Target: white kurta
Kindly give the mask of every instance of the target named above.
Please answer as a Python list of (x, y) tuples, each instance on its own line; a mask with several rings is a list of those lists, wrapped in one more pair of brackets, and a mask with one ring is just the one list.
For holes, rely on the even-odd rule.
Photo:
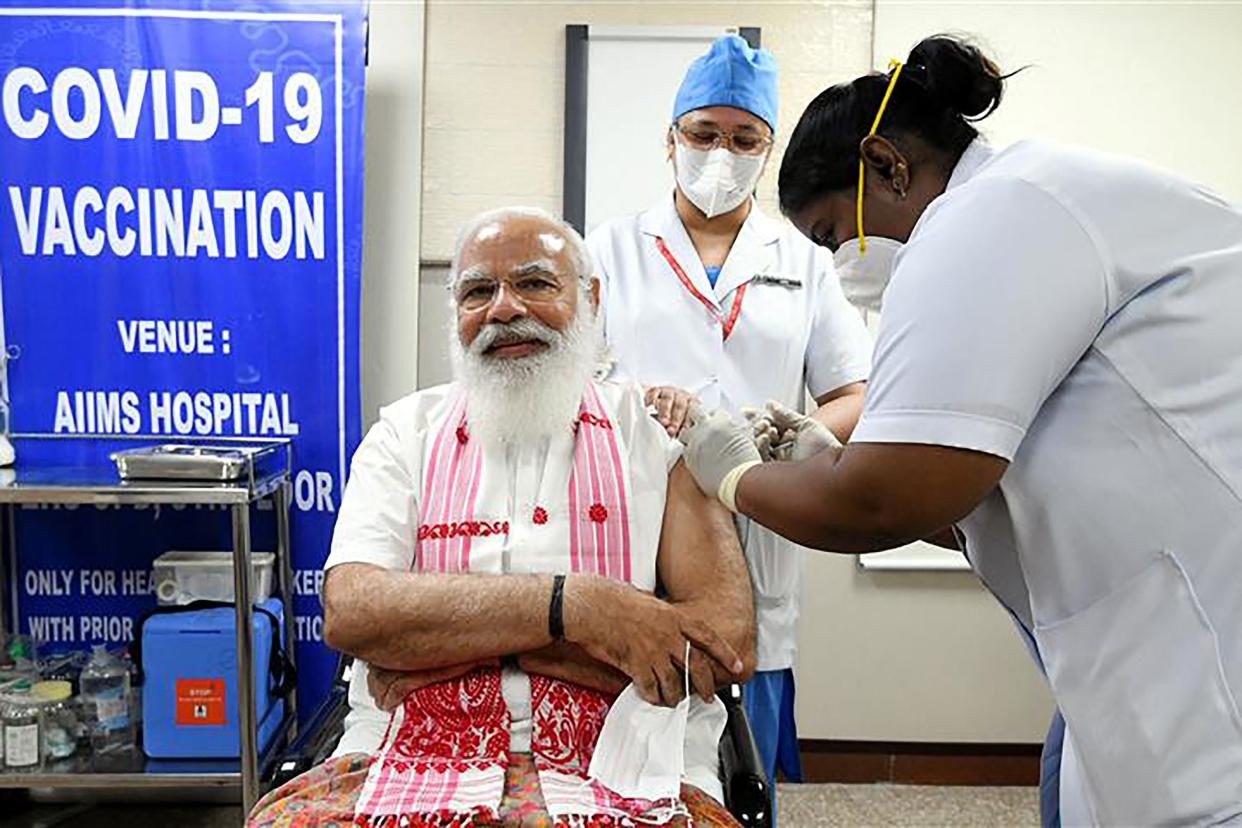
[[(762, 407), (769, 398), (801, 411), (808, 391), (815, 397), (867, 378), (871, 343), (859, 314), (845, 300), (827, 252), (811, 244), (789, 224), (774, 222), (753, 205), (713, 288), (670, 197), (642, 214), (601, 224), (587, 239), (602, 285), (606, 340), (617, 363), (612, 376), (635, 380), (646, 386), (673, 385), (697, 394), (708, 408), (724, 407), (736, 416), (744, 406)], [(738, 525), (754, 582), (758, 625), (757, 660), (760, 671), (793, 666), (804, 549), (743, 518)], [(655, 243), (660, 238), (700, 294), (714, 306), (710, 311), (681, 282)], [(721, 334), (742, 286), (747, 288), (728, 340)]]
[(873, 375), (855, 442), (911, 442), (961, 447), (993, 454), (1011, 461), (998, 487), (960, 524), (972, 564), (999, 599), (1033, 632), (1051, 685), (1068, 725), (1094, 821), (1106, 824), (1199, 824), (1238, 818), (1242, 808), (1242, 459), (1242, 211), (1213, 194), (1139, 163), (1038, 142), (1022, 142), (996, 154), (978, 142), (962, 158), (945, 193), (928, 207), (899, 256), (883, 307)]
[[(404, 572), (412, 569), (423, 477), (429, 465), (431, 444), (450, 405), (455, 386), (444, 385), (414, 393), (385, 408), (355, 453), (325, 570), (344, 563), (365, 563)], [(509, 521), (509, 533), (471, 539), (472, 572), (477, 561), (498, 561), (495, 572), (538, 573), (564, 572), (569, 540), (567, 493), (574, 446), (569, 434), (555, 442), (484, 454), (474, 516), (481, 521)], [(633, 585), (650, 592), (656, 586), (656, 564), (669, 472), (681, 456), (681, 447), (647, 414), (640, 389), (632, 385), (599, 382), (595, 387), (612, 416), (629, 482), (628, 501)], [(378, 709), (368, 690), (366, 663), (356, 662), (349, 693), (350, 711), (337, 754), (378, 751), (390, 716)], [(695, 698), (686, 736), (686, 780), (720, 800), (722, 794), (717, 772), (718, 718), (693, 714), (701, 701)], [(506, 667), (502, 674), (502, 691), (511, 716), (511, 751), (529, 751), (531, 706), (529, 678), (518, 669)], [(536, 505), (546, 510), (547, 523), (536, 524), (532, 519)]]

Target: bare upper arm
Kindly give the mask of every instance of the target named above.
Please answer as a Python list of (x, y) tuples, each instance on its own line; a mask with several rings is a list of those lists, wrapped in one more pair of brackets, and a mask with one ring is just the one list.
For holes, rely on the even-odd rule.
[(716, 499), (705, 496), (694, 481), (683, 461), (679, 461), (670, 473), (657, 561), (658, 576), (670, 599), (676, 602), (687, 602), (715, 594), (720, 586), (749, 585), (748, 575), (732, 516)]
[[(684, 463), (679, 461), (670, 474), (657, 563), (658, 576), (671, 601), (699, 620), (708, 623), (727, 640), (744, 661), (743, 679), (753, 671), (755, 662), (755, 617), (751, 582), (732, 516), (717, 500), (703, 495)], [(738, 676), (717, 677), (724, 684), (739, 680)]]
[(1007, 461), (997, 456), (977, 451), (936, 445), (855, 443), (846, 446), (835, 466), (837, 481), (833, 491), (844, 497), (865, 525), (869, 522), (877, 538), (887, 538), (890, 543), (904, 543), (934, 535), (969, 514), (998, 483), (1008, 466)]

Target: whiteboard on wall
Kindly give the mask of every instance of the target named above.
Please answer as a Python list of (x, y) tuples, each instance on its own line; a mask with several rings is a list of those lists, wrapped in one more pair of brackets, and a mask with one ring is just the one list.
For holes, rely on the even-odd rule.
[(959, 551), (938, 547), (921, 541), (890, 550), (857, 556), (862, 569), (872, 571), (966, 571), (972, 569), (964, 555)]
[(664, 144), (676, 92), (691, 61), (706, 53), (711, 42), (725, 33), (739, 33), (753, 45), (759, 44), (759, 29), (747, 27), (693, 26), (567, 26), (564, 194), (564, 218), (586, 234), (605, 220), (642, 211), (672, 191), (673, 175)]

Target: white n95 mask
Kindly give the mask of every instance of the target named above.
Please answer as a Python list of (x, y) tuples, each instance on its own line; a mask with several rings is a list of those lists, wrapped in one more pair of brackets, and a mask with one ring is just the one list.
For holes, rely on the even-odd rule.
[(709, 218), (729, 212), (743, 203), (754, 191), (767, 155), (738, 155), (723, 147), (710, 150), (695, 149), (676, 142), (675, 147), (675, 168), (677, 184), (689, 200)]
[(903, 247), (902, 243), (890, 238), (867, 235), (866, 252), (861, 252), (858, 238), (844, 242), (834, 254), (834, 264), (844, 293), (849, 302), (859, 309), (880, 313), (883, 295), (891, 279), (897, 254)]

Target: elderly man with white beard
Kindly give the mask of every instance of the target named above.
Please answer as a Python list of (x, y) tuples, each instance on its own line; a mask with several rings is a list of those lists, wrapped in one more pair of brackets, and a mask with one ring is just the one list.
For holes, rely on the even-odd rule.
[(326, 641), (356, 659), (345, 733), (332, 759), (265, 797), (250, 816), (249, 825), (492, 826), (737, 825), (722, 807), (716, 752), (725, 719), (715, 688), (744, 679), (753, 670), (755, 623), (749, 578), (729, 514), (701, 493), (680, 460), (680, 447), (647, 412), (641, 387), (592, 380), (602, 350), (597, 290), (585, 244), (573, 229), (542, 211), (513, 207), (480, 215), (460, 235), (452, 266), (454, 383), (414, 393), (385, 409), (356, 453), (336, 528), (323, 591)]

